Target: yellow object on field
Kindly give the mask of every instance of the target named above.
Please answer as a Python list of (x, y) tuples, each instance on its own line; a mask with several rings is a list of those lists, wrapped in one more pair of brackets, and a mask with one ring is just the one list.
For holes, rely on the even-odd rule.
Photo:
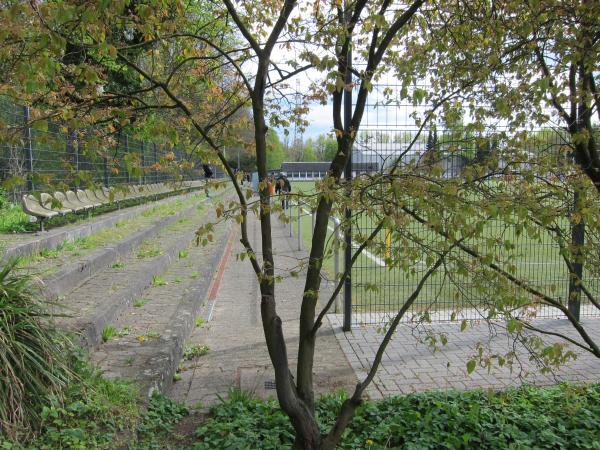
[(389, 229), (386, 230), (385, 245), (385, 255), (386, 259), (390, 258), (391, 252), (391, 230)]

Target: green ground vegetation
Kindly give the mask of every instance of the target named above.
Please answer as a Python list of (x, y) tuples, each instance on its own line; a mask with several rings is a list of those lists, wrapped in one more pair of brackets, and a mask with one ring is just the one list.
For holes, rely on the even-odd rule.
[[(31, 276), (14, 271), (14, 263), (0, 270), (0, 340), (2, 344), (0, 357), (0, 449), (103, 449), (124, 448), (132, 445), (140, 449), (163, 448), (154, 444), (170, 432), (172, 423), (187, 413), (186, 408), (155, 394), (147, 403), (141, 397), (134, 384), (123, 381), (108, 381), (88, 363), (86, 357), (64, 333), (54, 328), (47, 318), (47, 304), (42, 298)], [(125, 329), (118, 332), (111, 326), (102, 331), (104, 340), (123, 334)]]
[(171, 434), (174, 424), (188, 414), (187, 408), (173, 402), (161, 395), (155, 393), (147, 403), (142, 399), (133, 383), (122, 381), (109, 381), (103, 378), (84, 363), (80, 363), (79, 381), (70, 385), (66, 390), (63, 401), (49, 401), (41, 410), (42, 426), (41, 431), (31, 439), (7, 439), (0, 436), (0, 448), (19, 450), (48, 449), (65, 449), (92, 450), (126, 448), (144, 450), (167, 448), (167, 442), (172, 440)]
[(73, 380), (74, 374), (70, 367), (68, 353), (71, 347), (70, 341), (45, 322), (46, 307), (37, 290), (32, 284), (30, 276), (14, 273), (14, 261), (0, 269), (0, 434), (14, 435), (21, 429), (29, 430), (35, 429), (40, 420), (41, 410), (40, 405), (52, 398), (60, 398), (62, 390)]
[[(355, 417), (345, 432), (338, 449), (351, 449), (482, 449), (600, 449), (600, 436), (597, 431), (600, 424), (600, 385), (579, 386), (564, 384), (548, 388), (527, 387), (499, 392), (477, 390), (465, 392), (451, 391), (445, 392), (437, 391), (389, 398), (379, 401), (366, 401), (357, 409)], [(198, 442), (191, 448), (202, 449), (248, 448), (259, 449), (291, 449), (294, 439), (293, 430), (288, 420), (274, 401), (261, 401), (238, 395), (212, 410), (212, 417), (197, 430)], [(332, 426), (345, 394), (322, 397), (317, 405), (317, 419), (323, 432)]]
[[(1, 355), (4, 370), (0, 374), (0, 448), (9, 450), (68, 449), (94, 450), (127, 448), (132, 450), (167, 449), (286, 449), (292, 447), (294, 436), (289, 420), (274, 401), (255, 400), (250, 393), (234, 390), (227, 400), (213, 408), (207, 421), (190, 422), (187, 408), (157, 394), (143, 400), (134, 383), (118, 380), (107, 380), (88, 363), (85, 356), (61, 333), (44, 321), (45, 307), (31, 284), (31, 277), (12, 272), (5, 268), (0, 275), (0, 339), (5, 343)], [(493, 449), (572, 449), (577, 448), (600, 449), (600, 384), (584, 385), (561, 384), (547, 388), (527, 387), (500, 392), (476, 390), (467, 392), (439, 391), (390, 398), (380, 401), (366, 401), (358, 409), (340, 444), (341, 449), (429, 448), (464, 449), (472, 448)], [(323, 431), (330, 428), (345, 397), (343, 393), (322, 397), (317, 404), (317, 419)], [(183, 359), (199, 358), (210, 350), (204, 346), (189, 346)], [(126, 329), (114, 330), (110, 334), (116, 337), (130, 332)], [(158, 337), (150, 330), (142, 339)]]
[(34, 230), (37, 228), (37, 224), (29, 222), (29, 216), (23, 212), (21, 205), (12, 202), (7, 198), (6, 193), (2, 190), (0, 190), (0, 234), (5, 233), (20, 233)]
[(210, 350), (208, 346), (204, 345), (194, 344), (185, 347), (182, 358), (185, 361), (190, 361), (208, 354)]
[[(378, 401), (365, 401), (359, 408), (338, 448), (343, 449), (508, 449), (600, 449), (600, 438), (597, 431), (600, 426), (600, 384), (588, 385), (561, 384), (553, 387), (526, 387), (499, 392), (477, 390), (473, 391), (438, 391), (393, 397)], [(207, 421), (192, 423), (193, 436), (179, 426), (189, 409), (158, 394), (152, 395), (146, 409), (133, 383), (122, 381), (107, 381), (84, 364), (79, 370), (82, 380), (68, 387), (63, 403), (50, 402), (42, 409), (43, 429), (31, 440), (0, 440), (0, 448), (17, 450), (42, 449), (82, 449), (90, 450), (126, 448), (133, 450), (166, 449), (180, 450), (231, 449), (292, 449), (294, 437), (289, 420), (275, 402), (255, 399), (249, 393), (234, 391), (229, 398), (213, 408)], [(318, 421), (323, 432), (332, 425), (346, 393), (335, 393), (317, 401)]]

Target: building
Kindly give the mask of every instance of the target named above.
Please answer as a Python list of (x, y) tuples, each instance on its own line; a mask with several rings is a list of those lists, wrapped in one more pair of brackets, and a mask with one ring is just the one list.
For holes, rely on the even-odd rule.
[[(411, 164), (416, 167), (429, 164), (433, 161), (441, 166), (444, 179), (458, 176), (468, 163), (468, 158), (458, 152), (428, 151), (426, 142), (416, 141), (409, 149), (409, 144), (390, 142), (386, 143), (376, 142), (356, 142), (354, 146), (352, 167), (354, 177), (365, 173), (388, 172), (396, 165), (401, 167)], [(281, 172), (285, 172), (289, 179), (298, 181), (303, 180), (309, 181), (323, 178), (330, 167), (330, 162), (283, 162), (280, 170), (271, 172), (275, 175)]]

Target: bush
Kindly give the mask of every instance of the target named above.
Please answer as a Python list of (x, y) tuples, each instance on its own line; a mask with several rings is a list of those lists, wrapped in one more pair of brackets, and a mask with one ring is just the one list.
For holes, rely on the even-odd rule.
[(38, 428), (42, 418), (43, 407), (52, 399), (60, 399), (62, 390), (73, 377), (68, 358), (71, 348), (70, 341), (49, 325), (42, 300), (38, 290), (31, 283), (31, 276), (12, 273), (17, 261), (13, 261), (0, 270), (0, 430), (3, 434), (14, 436), (24, 430)]
[[(339, 449), (387, 449), (392, 448), (415, 449), (467, 449), (471, 448), (492, 449), (585, 449), (600, 449), (600, 384), (581, 386), (564, 384), (548, 388), (523, 387), (502, 392), (472, 391), (430, 392), (390, 398), (375, 402), (367, 401), (357, 410), (356, 415), (344, 435)], [(293, 440), (292, 427), (275, 402), (230, 400), (213, 409), (213, 417), (197, 430), (199, 441), (193, 449), (235, 448), (278, 449), (292, 448)], [(342, 403), (343, 395), (325, 396), (317, 403), (317, 417), (323, 432), (329, 430)]]
[(138, 390), (131, 382), (105, 380), (87, 361), (65, 335), (53, 328), (39, 292), (32, 283), (31, 276), (13, 273), (17, 260), (0, 269), (0, 449), (111, 449), (137, 443), (140, 449), (163, 448), (154, 444), (158, 438), (167, 436), (173, 424), (187, 414), (187, 408), (155, 394), (150, 400), (147, 408), (144, 412)]

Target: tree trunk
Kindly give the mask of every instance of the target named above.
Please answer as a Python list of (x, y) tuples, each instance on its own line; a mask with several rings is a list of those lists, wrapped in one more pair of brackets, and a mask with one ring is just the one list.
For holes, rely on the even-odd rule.
[(299, 418), (293, 418), (292, 421), (295, 431), (295, 439), (293, 447), (296, 450), (321, 450), (321, 437), (319, 428), (312, 414), (310, 416)]

